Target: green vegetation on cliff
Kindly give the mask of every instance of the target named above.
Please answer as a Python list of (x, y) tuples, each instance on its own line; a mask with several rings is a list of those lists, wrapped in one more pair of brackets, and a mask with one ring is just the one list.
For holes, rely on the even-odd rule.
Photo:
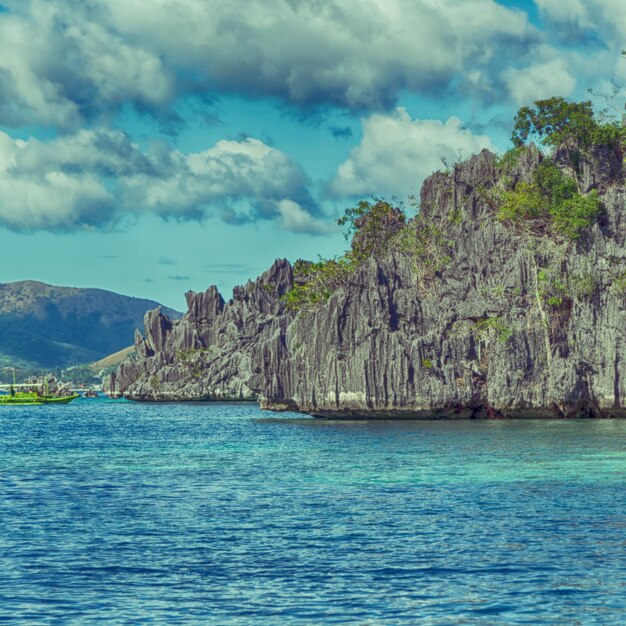
[[(597, 189), (583, 189), (583, 163), (593, 160), (593, 150), (604, 149), (616, 155), (621, 162), (626, 131), (617, 121), (597, 118), (590, 102), (570, 102), (557, 97), (535, 102), (534, 107), (523, 107), (517, 112), (512, 138), (513, 148), (497, 159), (497, 182), (482, 192), (492, 207), (498, 220), (523, 234), (566, 243), (579, 241), (597, 220), (602, 211), (602, 203)], [(370, 258), (378, 258), (392, 251), (408, 255), (421, 292), (428, 292), (432, 279), (452, 261), (453, 247), (446, 234), (447, 228), (458, 226), (463, 220), (458, 207), (448, 207), (447, 226), (425, 219), (418, 209), (415, 217), (408, 220), (403, 205), (376, 198), (347, 209), (337, 224), (347, 227), (345, 234), (351, 248), (342, 255), (331, 259), (320, 258), (317, 262), (298, 260), (294, 267), (295, 286), (282, 299), (290, 311), (314, 311), (336, 291), (350, 282), (358, 269)], [(534, 165), (521, 173), (520, 164), (524, 159)], [(549, 304), (555, 304), (559, 298), (558, 294), (549, 297)], [(544, 153), (538, 152), (532, 141), (542, 144)]]
[[(621, 123), (605, 116), (601, 119), (594, 113), (591, 102), (569, 102), (560, 97), (536, 101), (533, 107), (523, 107), (517, 112), (512, 138), (514, 147), (499, 159), (501, 179), (492, 196), (497, 205), (497, 217), (502, 221), (535, 234), (543, 234), (568, 240), (578, 240), (600, 215), (602, 208), (597, 189), (585, 191), (581, 186), (583, 162), (593, 161), (595, 151), (604, 149), (614, 154), (619, 162), (623, 159), (626, 130)], [(511, 183), (510, 176), (525, 151), (532, 149), (529, 144), (534, 140), (547, 148), (548, 153), (533, 173), (530, 181), (522, 180)]]
[(321, 259), (317, 262), (298, 260), (294, 265), (295, 286), (283, 297), (286, 307), (293, 311), (311, 311), (327, 300), (336, 290), (347, 283), (364, 261), (373, 256), (379, 256), (385, 253), (393, 237), (406, 226), (406, 216), (402, 209), (383, 200), (375, 199), (374, 202), (360, 201), (356, 207), (347, 209), (343, 217), (338, 220), (338, 225), (347, 226), (345, 237), (351, 241), (351, 248), (342, 255), (331, 259)]
[(294, 265), (295, 287), (283, 296), (286, 307), (293, 311), (314, 311), (338, 289), (348, 283), (359, 267), (370, 258), (378, 258), (392, 250), (409, 255), (421, 289), (426, 289), (432, 277), (450, 261), (449, 247), (443, 232), (437, 225), (428, 222), (419, 214), (411, 220), (407, 218), (402, 205), (395, 205), (379, 198), (372, 202), (362, 201), (355, 207), (347, 209), (343, 217), (338, 220), (338, 225), (348, 225), (345, 236), (351, 243), (351, 248), (341, 256), (331, 259), (321, 259), (317, 262), (298, 260)]
[(492, 195), (498, 206), (496, 213), (497, 218), (506, 223), (510, 223), (523, 230), (537, 234), (546, 234), (573, 240), (579, 239), (585, 230), (595, 222), (601, 210), (601, 203), (596, 189), (585, 195), (579, 193), (576, 181), (559, 169), (552, 160), (546, 158), (533, 173), (531, 182), (519, 181), (511, 188), (501, 187), (496, 187)]

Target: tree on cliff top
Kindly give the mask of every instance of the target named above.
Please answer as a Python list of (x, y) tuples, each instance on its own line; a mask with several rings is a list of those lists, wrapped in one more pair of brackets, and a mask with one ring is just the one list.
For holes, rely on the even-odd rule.
[(534, 140), (554, 150), (553, 157), (545, 160), (534, 170), (531, 180), (515, 182), (513, 188), (497, 191), (499, 204), (496, 215), (500, 220), (513, 223), (529, 232), (550, 234), (570, 240), (578, 240), (595, 221), (601, 210), (601, 203), (597, 190), (584, 190), (580, 176), (582, 159), (594, 158), (589, 153), (594, 146), (606, 146), (621, 159), (626, 131), (616, 120), (602, 122), (597, 119), (590, 101), (580, 102), (569, 102), (559, 96), (548, 99), (536, 101), (533, 107), (522, 107), (516, 115), (512, 140), (515, 147), (502, 159), (503, 163), (519, 158), (520, 150), (527, 143)]
[(352, 254), (361, 259), (371, 256), (378, 257), (386, 252), (388, 243), (392, 236), (401, 230), (406, 225), (406, 216), (400, 208), (380, 199), (374, 198), (375, 202), (361, 201), (355, 207), (346, 209), (344, 215), (336, 221), (341, 226), (347, 226), (345, 234), (346, 240), (351, 241)]
[(569, 102), (560, 97), (553, 97), (548, 99), (536, 101), (533, 107), (521, 107), (515, 117), (515, 124), (512, 136), (512, 142), (518, 148), (533, 140), (553, 148), (563, 145), (572, 148), (587, 148), (593, 145), (607, 145), (621, 150), (621, 145), (626, 135), (625, 129), (615, 120), (602, 123), (597, 120), (590, 101), (578, 102)]
[(294, 311), (314, 311), (321, 303), (326, 301), (335, 291), (347, 283), (351, 277), (367, 258), (383, 256), (388, 250), (391, 240), (406, 227), (406, 215), (402, 209), (375, 197), (373, 202), (361, 201), (356, 206), (347, 209), (342, 217), (337, 220), (339, 225), (346, 226), (345, 239), (351, 242), (351, 249), (342, 255), (331, 259), (320, 258), (318, 262), (299, 260), (294, 264), (294, 287), (281, 298), (287, 309)]

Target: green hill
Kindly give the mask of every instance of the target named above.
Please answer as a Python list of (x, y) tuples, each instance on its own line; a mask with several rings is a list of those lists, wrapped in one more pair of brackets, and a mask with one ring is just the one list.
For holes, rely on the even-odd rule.
[[(143, 317), (146, 311), (159, 306), (158, 302), (126, 296), (103, 290), (51, 286), (37, 281), (21, 281), (12, 283), (0, 284), (0, 366), (51, 368), (94, 362), (122, 349), (133, 343), (134, 329), (143, 327)], [(173, 317), (180, 317), (179, 312), (163, 307), (164, 312)]]

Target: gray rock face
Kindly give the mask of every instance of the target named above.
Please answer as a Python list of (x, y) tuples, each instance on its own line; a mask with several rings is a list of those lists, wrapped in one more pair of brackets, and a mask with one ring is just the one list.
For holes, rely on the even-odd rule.
[(258, 394), (246, 384), (252, 373), (252, 346), (257, 343), (270, 343), (283, 334), (289, 319), (279, 298), (293, 286), (292, 267), (286, 260), (279, 260), (257, 280), (235, 289), (233, 299), (225, 303), (216, 287), (211, 287), (204, 293), (186, 293), (188, 310), (182, 320), (173, 321), (158, 308), (147, 313), (144, 320), (145, 337), (137, 331), (135, 338), (135, 356), (123, 363), (105, 382), (105, 390), (112, 396), (124, 396), (135, 400), (152, 401), (255, 400)]
[[(293, 270), (287, 261), (279, 261), (255, 282), (235, 290), (233, 299), (225, 303), (214, 287), (203, 294), (187, 294), (189, 310), (181, 322), (172, 322), (157, 309), (146, 315), (144, 337), (136, 337), (137, 359), (124, 363), (108, 383), (112, 393), (142, 400), (258, 399), (264, 409), (293, 410), (328, 417), (475, 417), (626, 416), (626, 230), (625, 191), (621, 164), (612, 153), (600, 153), (580, 165), (579, 176), (583, 190), (598, 189), (605, 211), (584, 240), (570, 244), (546, 237), (531, 237), (497, 221), (488, 191), (497, 181), (494, 155), (485, 151), (447, 173), (436, 173), (423, 184), (420, 212), (443, 232), (449, 261), (430, 274), (425, 274), (410, 254), (392, 251), (364, 263), (344, 288), (338, 290), (316, 312), (296, 315), (286, 312), (279, 297), (293, 286)], [(513, 179), (528, 180), (542, 156), (530, 149), (511, 173)]]

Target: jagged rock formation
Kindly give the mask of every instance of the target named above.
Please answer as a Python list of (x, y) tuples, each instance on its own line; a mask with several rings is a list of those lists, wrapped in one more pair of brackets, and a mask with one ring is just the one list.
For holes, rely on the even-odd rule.
[(258, 345), (271, 346), (281, 341), (291, 317), (286, 315), (280, 297), (292, 287), (293, 278), (291, 265), (286, 260), (278, 261), (258, 279), (234, 290), (233, 299), (226, 304), (215, 286), (202, 293), (187, 292), (188, 311), (181, 321), (174, 321), (159, 308), (145, 314), (145, 338), (137, 331), (135, 337), (135, 355), (121, 365), (104, 385), (110, 395), (122, 395), (134, 399), (148, 401), (252, 400), (258, 395), (247, 383), (255, 368), (253, 360), (258, 353)]
[[(444, 231), (450, 262), (428, 275), (410, 254), (394, 250), (364, 263), (349, 281), (314, 312), (296, 315), (285, 310), (279, 298), (294, 284), (293, 270), (287, 261), (279, 261), (256, 281), (238, 289), (226, 305), (214, 287), (203, 294), (187, 294), (189, 311), (181, 322), (173, 322), (157, 309), (145, 316), (146, 337), (136, 336), (137, 359), (124, 364), (108, 383), (112, 393), (140, 400), (239, 399), (257, 397), (264, 409), (300, 411), (328, 417), (369, 417), (626, 416), (626, 216), (622, 162), (610, 151), (599, 149), (576, 172), (583, 192), (598, 189), (605, 211), (581, 242), (559, 243), (548, 237), (531, 237), (496, 220), (488, 192), (499, 180), (494, 155), (486, 151), (455, 167), (453, 173), (436, 173), (424, 183), (421, 193), (421, 215)], [(527, 180), (542, 158), (537, 150), (527, 150), (510, 174), (513, 179)]]

